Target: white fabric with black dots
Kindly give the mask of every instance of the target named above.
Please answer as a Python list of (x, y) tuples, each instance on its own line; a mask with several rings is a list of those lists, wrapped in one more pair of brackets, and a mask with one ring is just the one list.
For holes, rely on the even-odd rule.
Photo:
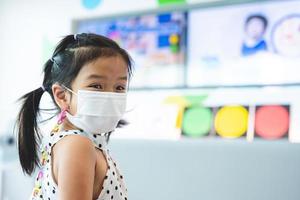
[(31, 195), (30, 200), (58, 200), (58, 187), (54, 181), (51, 171), (51, 150), (54, 144), (64, 137), (68, 135), (76, 134), (85, 136), (92, 140), (95, 146), (102, 151), (106, 159), (108, 165), (108, 169), (103, 183), (102, 190), (97, 200), (128, 200), (127, 191), (123, 176), (118, 168), (116, 163), (109, 154), (107, 147), (106, 137), (102, 135), (98, 135), (88, 134), (86, 132), (79, 130), (69, 130), (55, 133), (51, 133), (50, 136), (43, 137), (43, 142), (40, 149), (42, 153), (41, 160), (41, 168), (36, 178), (35, 185)]

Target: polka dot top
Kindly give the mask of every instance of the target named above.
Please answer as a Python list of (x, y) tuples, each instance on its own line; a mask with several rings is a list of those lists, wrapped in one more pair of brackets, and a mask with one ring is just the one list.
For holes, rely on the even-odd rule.
[(70, 135), (75, 134), (81, 135), (87, 137), (93, 141), (95, 147), (102, 151), (107, 162), (108, 166), (107, 172), (104, 180), (101, 192), (97, 200), (127, 200), (127, 191), (123, 177), (116, 163), (109, 154), (107, 147), (106, 137), (102, 135), (96, 135), (88, 134), (81, 130), (71, 130), (67, 131), (62, 131), (54, 133), (52, 132), (50, 135), (43, 138), (43, 142), (40, 147), (41, 153), (41, 157), (40, 161), (41, 167), (39, 171), (35, 180), (35, 185), (31, 195), (30, 200), (58, 200), (58, 187), (54, 180), (52, 176), (51, 169), (52, 162), (51, 157), (51, 152), (52, 148), (58, 141), (66, 136)]

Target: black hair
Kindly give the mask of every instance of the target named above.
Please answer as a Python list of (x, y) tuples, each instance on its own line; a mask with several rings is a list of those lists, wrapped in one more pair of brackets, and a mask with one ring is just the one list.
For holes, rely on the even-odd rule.
[(252, 14), (254, 15), (249, 15), (246, 20), (245, 23), (245, 28), (252, 19), (258, 19), (262, 21), (264, 26), (264, 29), (265, 31), (268, 25), (268, 21), (267, 19), (264, 15), (258, 14)]
[[(132, 60), (128, 53), (117, 44), (117, 43), (110, 39), (100, 35), (89, 33), (80, 33), (82, 34), (71, 35), (67, 35), (60, 41), (55, 49), (51, 59), (48, 60), (44, 65), (43, 71), (44, 75), (42, 86), (26, 94), (19, 99), (22, 103), (18, 116), (17, 121), (18, 144), (19, 158), (23, 171), (30, 176), (33, 172), (36, 166), (39, 166), (39, 158), (37, 149), (41, 138), (37, 119), (40, 112), (39, 104), (42, 96), (45, 91), (49, 93), (56, 107), (56, 109), (59, 113), (59, 108), (54, 99), (52, 91), (52, 85), (55, 83), (62, 84), (71, 89), (71, 84), (78, 74), (83, 65), (93, 61), (100, 57), (121, 56), (127, 64), (129, 81), (132, 75)], [(119, 127), (127, 123), (121, 119)], [(109, 138), (110, 133), (107, 134)]]

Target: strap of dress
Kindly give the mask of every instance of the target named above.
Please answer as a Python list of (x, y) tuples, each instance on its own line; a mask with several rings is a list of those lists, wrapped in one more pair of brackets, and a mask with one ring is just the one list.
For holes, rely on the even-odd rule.
[(52, 147), (59, 141), (66, 136), (71, 135), (81, 135), (88, 138), (89, 139), (93, 142), (94, 146), (100, 149), (106, 149), (107, 143), (106, 138), (107, 137), (103, 136), (88, 134), (81, 130), (66, 130), (62, 131), (54, 132), (49, 133), (51, 134), (45, 137), (48, 137), (43, 139), (42, 149), (45, 150), (50, 153)]
[(79, 130), (69, 130), (71, 131), (66, 130), (65, 131), (53, 132), (50, 133), (50, 135), (44, 136), (43, 141), (43, 142), (40, 147), (40, 151), (42, 152), (46, 150), (49, 154), (51, 152), (51, 148), (59, 141), (66, 136), (71, 135), (81, 135), (86, 136), (84, 132)]

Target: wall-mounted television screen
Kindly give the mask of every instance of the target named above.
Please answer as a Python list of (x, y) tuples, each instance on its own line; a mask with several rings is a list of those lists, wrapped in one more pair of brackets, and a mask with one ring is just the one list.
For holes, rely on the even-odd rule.
[(259, 2), (202, 9), (194, 9), (189, 11), (188, 24), (188, 55), (187, 86), (221, 86), (260, 85), (287, 84), (300, 83), (300, 1), (284, 0), (286, 1)]
[(73, 32), (75, 33), (90, 32), (106, 36), (114, 40), (123, 48), (129, 52), (134, 62), (134, 75), (131, 81), (131, 88), (153, 88), (178, 87), (182, 87), (184, 83), (184, 72), (186, 48), (186, 33), (187, 13), (177, 11), (174, 12), (123, 17), (91, 19), (76, 20), (74, 23)]

